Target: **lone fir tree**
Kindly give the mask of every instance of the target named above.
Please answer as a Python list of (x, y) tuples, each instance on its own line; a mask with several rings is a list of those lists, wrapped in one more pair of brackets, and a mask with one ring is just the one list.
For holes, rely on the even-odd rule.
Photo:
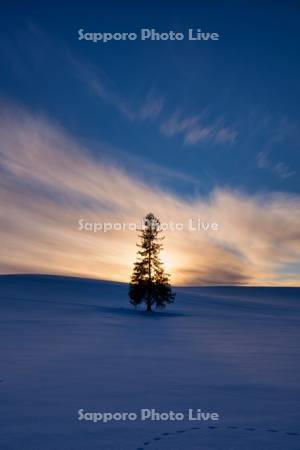
[(172, 291), (169, 282), (169, 274), (165, 273), (163, 264), (158, 256), (163, 247), (161, 241), (165, 238), (161, 236), (160, 223), (158, 219), (150, 212), (144, 219), (144, 226), (139, 236), (141, 239), (141, 244), (136, 244), (139, 248), (137, 261), (135, 263), (129, 287), (129, 295), (131, 304), (136, 306), (142, 303), (146, 303), (146, 311), (152, 311), (153, 304), (158, 308), (163, 308), (168, 304), (174, 301), (175, 295)]

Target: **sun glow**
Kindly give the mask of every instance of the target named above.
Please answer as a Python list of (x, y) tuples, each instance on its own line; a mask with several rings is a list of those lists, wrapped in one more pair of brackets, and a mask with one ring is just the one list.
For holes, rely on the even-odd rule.
[[(171, 284), (182, 285), (216, 284), (251, 285), (282, 285), (299, 286), (298, 262), (300, 255), (299, 225), (300, 221), (299, 195), (267, 195), (253, 196), (217, 189), (210, 194), (209, 199), (198, 196), (188, 201), (158, 187), (154, 188), (118, 167), (114, 161), (104, 163), (91, 157), (89, 150), (82, 147), (62, 130), (44, 119), (37, 119), (25, 111), (9, 111), (0, 108), (0, 158), (1, 166), (0, 187), (4, 194), (0, 198), (1, 245), (0, 266), (1, 273), (46, 273), (98, 278), (108, 280), (128, 282), (136, 256), (136, 245), (138, 234), (135, 229), (82, 229), (81, 223), (137, 224), (147, 212), (146, 205), (150, 205), (162, 223), (186, 223), (191, 218), (213, 218), (220, 226), (216, 232), (211, 233), (202, 228), (165, 230), (164, 250), (160, 254)], [(274, 223), (280, 223), (280, 227), (275, 227)]]
[(164, 250), (163, 249), (160, 255), (161, 260), (163, 263), (166, 270), (166, 272), (170, 273), (173, 270), (174, 266), (174, 261), (170, 254), (168, 253)]

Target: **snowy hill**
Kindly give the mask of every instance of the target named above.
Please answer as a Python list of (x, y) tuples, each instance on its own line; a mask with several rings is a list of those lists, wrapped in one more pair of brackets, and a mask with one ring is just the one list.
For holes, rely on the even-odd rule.
[[(0, 350), (1, 354), (0, 385), (1, 450), (134, 450), (139, 449), (162, 450), (208, 449), (225, 450), (273, 450), (300, 449), (299, 405), (300, 395), (299, 360), (300, 315), (299, 288), (249, 288), (235, 287), (177, 288), (176, 302), (164, 311), (148, 314), (143, 311), (135, 311), (128, 302), (126, 284), (52, 276), (0, 276)], [(139, 417), (135, 420), (116, 420), (105, 423), (79, 420), (79, 410), (86, 412), (134, 413)], [(153, 408), (159, 413), (172, 411), (184, 414), (184, 420), (140, 420), (140, 410)], [(220, 414), (219, 420), (188, 421), (188, 409)]]

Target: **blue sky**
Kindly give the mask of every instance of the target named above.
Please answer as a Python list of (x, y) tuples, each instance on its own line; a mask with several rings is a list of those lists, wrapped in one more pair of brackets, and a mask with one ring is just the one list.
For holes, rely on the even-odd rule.
[[(108, 164), (143, 183), (188, 203), (200, 200), (213, 204), (213, 192), (230, 192), (242, 198), (253, 199), (264, 195), (287, 204), (286, 198), (292, 201), (294, 211), (298, 209), (300, 155), (299, 148), (299, 68), (300, 40), (298, 30), (300, 7), (295, 1), (280, 2), (262, 1), (165, 2), (161, 4), (146, 2), (57, 2), (47, 3), (14, 1), (2, 8), (0, 54), (1, 59), (0, 84), (1, 108), (12, 111), (16, 108), (37, 121), (37, 129), (42, 129), (41, 120), (51, 124), (52, 129), (61, 130), (77, 144), (89, 150), (96, 164)], [(96, 43), (78, 40), (78, 31), (81, 27), (87, 32), (138, 32), (142, 28), (154, 28), (160, 32), (172, 30), (186, 33), (189, 28), (219, 33), (221, 40), (208, 42), (174, 41), (143, 41)], [(298, 272), (298, 258), (290, 254), (272, 273), (286, 274), (292, 266), (293, 278)], [(71, 161), (75, 159), (71, 149), (61, 145)], [(37, 192), (42, 186), (32, 186), (30, 180), (26, 186)], [(223, 242), (218, 244), (227, 248)]]
[[(3, 62), (0, 77), (2, 98), (21, 103), (31, 110), (41, 112), (53, 118), (84, 141), (89, 141), (97, 153), (97, 141), (101, 139), (111, 146), (108, 156), (119, 160), (131, 170), (139, 170), (143, 158), (147, 177), (147, 162), (184, 175), (165, 178), (163, 171), (160, 181), (183, 195), (208, 192), (216, 186), (237, 187), (247, 192), (266, 191), (299, 192), (298, 170), (300, 161), (299, 142), (299, 37), (298, 32), (299, 6), (294, 2), (241, 2), (208, 2), (166, 3), (157, 6), (144, 2), (75, 3), (71, 8), (65, 3), (52, 3), (47, 6), (32, 2), (16, 2), (5, 8), (1, 20), (1, 58)], [(217, 42), (170, 41), (93, 43), (78, 40), (78, 29), (83, 28), (87, 31), (135, 31), (152, 26), (161, 31), (175, 30), (180, 31), (199, 27), (203, 30), (219, 32), (221, 39)], [(166, 133), (164, 126), (171, 120), (177, 131)], [(147, 108), (147, 103), (153, 103), (154, 112), (142, 115), (143, 108)], [(179, 131), (185, 121), (195, 123), (184, 131)], [(219, 139), (217, 132), (224, 128), (229, 132)], [(195, 135), (193, 142), (187, 142), (189, 132)], [(98, 82), (100, 93), (92, 86)]]

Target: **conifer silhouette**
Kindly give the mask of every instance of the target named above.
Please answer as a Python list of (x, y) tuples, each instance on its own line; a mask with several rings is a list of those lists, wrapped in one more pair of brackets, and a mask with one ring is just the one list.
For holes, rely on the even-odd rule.
[(144, 226), (139, 236), (141, 239), (141, 244), (136, 244), (140, 249), (138, 252), (138, 258), (134, 265), (133, 273), (129, 287), (129, 295), (131, 304), (136, 306), (142, 303), (146, 303), (146, 310), (150, 312), (154, 304), (158, 308), (163, 308), (168, 304), (174, 301), (175, 295), (172, 291), (169, 281), (169, 274), (165, 273), (164, 267), (159, 257), (159, 254), (163, 247), (161, 241), (165, 238), (161, 236), (160, 223), (158, 219), (150, 212), (144, 219)]

